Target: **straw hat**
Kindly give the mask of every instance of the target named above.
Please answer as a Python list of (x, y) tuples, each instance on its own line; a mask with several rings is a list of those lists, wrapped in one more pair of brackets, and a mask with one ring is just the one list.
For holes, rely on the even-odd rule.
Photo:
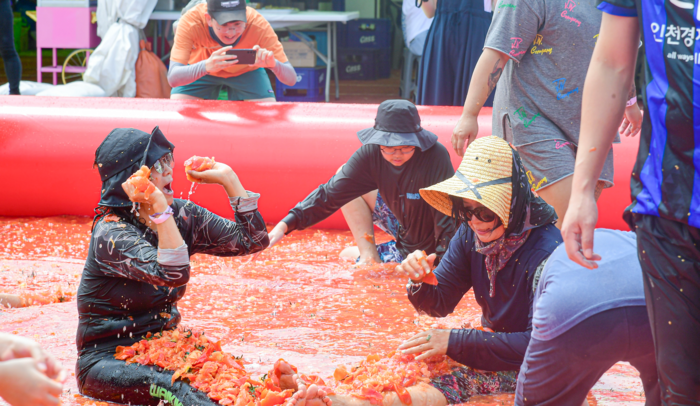
[(495, 213), (503, 221), (504, 229), (508, 227), (512, 190), (513, 151), (507, 142), (497, 136), (489, 136), (477, 139), (470, 144), (457, 171), (453, 177), (429, 187), (418, 190), (423, 199), (437, 210), (448, 216), (452, 215), (452, 202), (449, 196), (470, 199), (483, 205)]

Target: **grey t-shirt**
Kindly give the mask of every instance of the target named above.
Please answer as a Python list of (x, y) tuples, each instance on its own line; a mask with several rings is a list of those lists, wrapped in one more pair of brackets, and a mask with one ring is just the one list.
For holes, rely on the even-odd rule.
[(493, 134), (503, 137), (508, 121), (512, 127), (512, 144), (517, 146), (548, 140), (560, 140), (577, 144), (580, 124), (582, 93), (585, 77), (600, 28), (602, 12), (596, 8), (594, 1), (555, 0), (498, 0), (493, 13), (493, 18), (484, 46), (509, 55), (512, 60), (507, 63), (496, 90), (493, 109)]
[(637, 255), (636, 233), (597, 228), (594, 235), (595, 252), (602, 256), (598, 269), (590, 270), (576, 264), (568, 258), (563, 243), (554, 251), (548, 260), (541, 275), (535, 292), (532, 337), (544, 341), (550, 340), (562, 334), (580, 322), (594, 315), (610, 309), (629, 306), (645, 306), (642, 270)]

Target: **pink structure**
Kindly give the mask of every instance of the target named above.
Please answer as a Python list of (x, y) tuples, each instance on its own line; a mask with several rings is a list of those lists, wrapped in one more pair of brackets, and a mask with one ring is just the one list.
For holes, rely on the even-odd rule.
[[(57, 74), (63, 71), (63, 67), (57, 64), (56, 48), (95, 48), (100, 42), (100, 38), (96, 35), (97, 24), (92, 22), (92, 13), (96, 11), (96, 7), (37, 7), (37, 81), (42, 82), (42, 73), (47, 72), (53, 73), (53, 84), (57, 85)], [(52, 66), (42, 66), (42, 48), (52, 48)], [(86, 68), (66, 66), (67, 72), (76, 73), (83, 73)]]

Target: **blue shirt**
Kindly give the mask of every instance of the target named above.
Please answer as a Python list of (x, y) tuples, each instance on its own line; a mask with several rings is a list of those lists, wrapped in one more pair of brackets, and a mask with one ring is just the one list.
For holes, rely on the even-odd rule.
[(556, 248), (562, 241), (561, 232), (552, 224), (532, 229), (526, 242), (515, 251), (503, 269), (497, 272), (494, 297), (489, 296), (490, 283), (485, 264), (486, 256), (474, 250), (475, 235), (471, 229), (462, 225), (451, 241), (448, 249), (434, 273), (439, 282), (437, 286), (422, 284), (418, 290), (409, 289), (408, 297), (416, 310), (427, 313), (434, 317), (444, 317), (452, 312), (465, 294), (472, 288), (477, 303), (482, 309), (482, 326), (492, 329), (494, 333), (471, 329), (453, 329), (449, 339), (447, 355), (454, 360), (467, 366), (481, 370), (498, 371), (518, 370), (523, 360), (530, 338), (534, 293), (532, 288), (535, 270)]
[(645, 306), (642, 271), (637, 255), (636, 234), (617, 230), (599, 229), (595, 231), (594, 240), (596, 251), (602, 258), (597, 269), (591, 271), (569, 260), (563, 244), (556, 249), (547, 262), (539, 281), (535, 294), (532, 337), (544, 341), (554, 339), (587, 318), (607, 310), (628, 306)]
[(689, 224), (694, 227), (700, 227), (700, 34), (698, 24), (699, 4), (691, 0), (599, 0), (599, 10), (612, 15), (638, 18), (643, 38), (645, 58), (643, 95), (646, 106), (637, 161), (632, 174), (631, 189), (634, 200), (628, 212), (660, 217)]

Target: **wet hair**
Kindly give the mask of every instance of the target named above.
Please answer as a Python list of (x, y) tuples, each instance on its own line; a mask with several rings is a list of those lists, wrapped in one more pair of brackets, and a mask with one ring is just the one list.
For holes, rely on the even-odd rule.
[(133, 225), (139, 229), (143, 229), (147, 227), (145, 219), (134, 215), (131, 211), (132, 207), (119, 207), (97, 206), (94, 210), (95, 215), (93, 221), (91, 232), (94, 231), (94, 228), (98, 221), (109, 215), (114, 215), (126, 222)]

